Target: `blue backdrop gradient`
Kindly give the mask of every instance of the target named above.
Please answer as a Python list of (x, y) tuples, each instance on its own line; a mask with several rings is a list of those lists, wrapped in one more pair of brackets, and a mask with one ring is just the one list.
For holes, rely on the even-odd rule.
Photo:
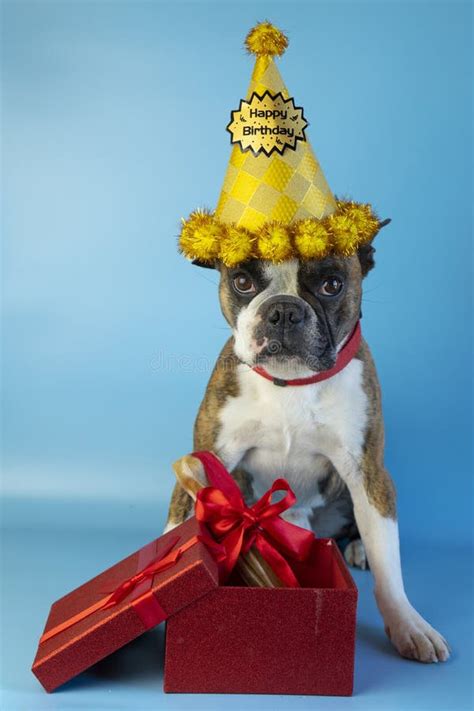
[[(192, 448), (192, 424), (214, 361), (229, 332), (218, 306), (215, 272), (194, 268), (176, 252), (179, 219), (198, 206), (215, 206), (230, 152), (225, 124), (246, 89), (253, 64), (241, 48), (244, 35), (257, 20), (269, 18), (289, 34), (290, 46), (280, 65), (285, 82), (311, 121), (308, 134), (334, 193), (373, 203), (380, 215), (394, 220), (377, 238), (377, 266), (365, 282), (363, 330), (375, 357), (383, 392), (387, 438), (386, 461), (397, 485), (403, 546), (442, 546), (468, 544), (472, 534), (471, 381), (472, 76), (471, 7), (469, 2), (193, 2), (4, 2), (2, 6), (3, 342), (3, 522), (8, 530), (80, 532), (130, 530), (130, 536), (110, 560), (89, 550), (86, 577), (160, 531), (174, 480), (169, 463)], [(24, 657), (28, 662), (49, 601), (84, 578), (51, 584), (32, 624)], [(40, 693), (32, 681), (30, 705), (10, 699), (6, 708), (33, 708)], [(445, 576), (434, 553), (430, 570), (434, 584)], [(469, 678), (455, 670), (459, 691)], [(464, 571), (472, 558), (459, 555)], [(472, 644), (472, 628), (468, 623), (466, 644)]]

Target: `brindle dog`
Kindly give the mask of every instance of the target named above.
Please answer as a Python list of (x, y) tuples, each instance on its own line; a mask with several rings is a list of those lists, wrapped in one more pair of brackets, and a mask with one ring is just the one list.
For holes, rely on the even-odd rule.
[[(369, 348), (363, 339), (357, 354), (342, 371), (324, 381), (302, 386), (278, 386), (253, 370), (259, 364), (279, 383), (283, 380), (305, 377), (331, 369), (360, 317), (363, 278), (374, 265), (372, 245), (365, 245), (354, 257), (332, 257), (310, 262), (289, 261), (278, 265), (256, 259), (231, 270), (220, 263), (214, 265), (220, 272), (220, 304), (234, 335), (225, 345), (212, 374), (195, 423), (194, 449), (215, 451), (235, 477), (249, 502), (264, 493), (278, 476), (286, 477), (297, 496), (298, 504), (286, 517), (299, 525), (313, 529), (319, 535), (350, 539), (344, 553), (348, 563), (365, 569), (368, 561), (375, 579), (375, 596), (389, 637), (401, 655), (424, 662), (446, 661), (450, 653), (445, 639), (418, 614), (406, 597), (401, 572), (395, 490), (383, 460), (384, 438), (380, 388)], [(168, 530), (185, 520), (191, 510), (191, 499), (176, 485), (169, 510)]]

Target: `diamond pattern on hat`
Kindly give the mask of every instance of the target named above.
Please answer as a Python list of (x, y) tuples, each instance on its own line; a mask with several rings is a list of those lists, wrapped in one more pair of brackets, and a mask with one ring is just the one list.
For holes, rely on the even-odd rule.
[(305, 144), (298, 142), (296, 146), (295, 150), (286, 150), (283, 157), (286, 163), (296, 169), (301, 162), (306, 150)]
[(314, 217), (313, 216), (313, 215), (301, 205), (300, 205), (297, 211), (293, 217), (293, 221), (305, 219)]
[(237, 176), (230, 192), (231, 196), (244, 204), (248, 204), (259, 184), (259, 180), (244, 171), (240, 171)]
[(238, 226), (244, 226), (251, 230), (255, 231), (259, 229), (268, 219), (267, 215), (259, 212), (251, 207), (246, 207), (239, 222), (238, 221)]
[(293, 173), (293, 174), (286, 187), (286, 194), (291, 198), (297, 202), (301, 203), (311, 184), (309, 181), (297, 172)]
[(280, 221), (284, 224), (289, 224), (294, 216), (298, 208), (298, 204), (286, 195), (281, 195), (275, 206), (271, 211), (270, 216), (272, 220)]
[(246, 156), (245, 160), (243, 164), (243, 170), (247, 173), (253, 176), (258, 178), (262, 178), (265, 173), (268, 169), (268, 158), (263, 154), (256, 156), (255, 157), (251, 151), (246, 151), (248, 152), (242, 155)]
[(227, 194), (226, 193), (222, 193), (215, 213), (218, 214), (221, 221), (228, 224), (239, 224), (240, 219), (245, 209), (245, 205), (244, 205)]
[(303, 155), (302, 159), (298, 166), (298, 172), (304, 177), (311, 181), (313, 180), (320, 169), (318, 163), (311, 151), (305, 151)]
[(328, 203), (327, 197), (315, 185), (311, 185), (302, 202), (302, 206), (311, 214), (320, 219), (324, 216)]
[(269, 185), (280, 191), (280, 192), (284, 190), (293, 173), (293, 169), (282, 160), (278, 158), (274, 158), (276, 159), (271, 161), (263, 177), (264, 182)]
[(255, 192), (250, 202), (249, 205), (263, 214), (267, 214), (267, 220), (269, 212), (270, 212), (276, 204), (281, 194), (273, 187), (264, 183), (261, 183)]

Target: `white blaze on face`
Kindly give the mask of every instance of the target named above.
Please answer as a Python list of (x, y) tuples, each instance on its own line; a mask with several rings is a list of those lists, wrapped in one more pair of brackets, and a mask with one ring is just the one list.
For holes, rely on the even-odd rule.
[[(255, 338), (255, 331), (257, 326), (261, 321), (261, 308), (268, 299), (278, 295), (299, 297), (298, 288), (298, 273), (299, 263), (296, 259), (278, 264), (268, 263), (264, 265), (264, 277), (270, 284), (247, 305), (240, 310), (233, 332), (235, 342), (234, 349), (237, 356), (241, 361), (249, 365), (254, 364), (259, 353), (268, 346), (271, 352), (271, 345), (266, 337), (258, 343)], [(291, 359), (286, 363), (268, 362), (265, 367), (275, 377), (300, 377), (311, 374), (313, 371), (306, 366)], [(312, 329), (317, 328), (313, 322)]]
[(261, 351), (265, 344), (257, 345), (254, 335), (255, 329), (261, 318), (257, 311), (266, 300), (278, 294), (298, 296), (298, 260), (292, 260), (279, 264), (264, 264), (264, 277), (270, 284), (247, 305), (240, 310), (233, 332), (235, 343), (234, 350), (239, 359), (248, 364), (253, 363), (257, 354)]

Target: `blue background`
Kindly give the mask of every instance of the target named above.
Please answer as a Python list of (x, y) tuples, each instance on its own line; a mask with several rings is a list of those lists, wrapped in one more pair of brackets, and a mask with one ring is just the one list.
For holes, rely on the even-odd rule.
[[(471, 7), (465, 2), (337, 2), (336, 3), (4, 2), (2, 7), (3, 347), (3, 656), (2, 709), (117, 709), (242, 707), (390, 709), (471, 709), (470, 657), (473, 637), (470, 596), (472, 579), (471, 346)], [(371, 596), (371, 576), (359, 572), (360, 604), (355, 696), (351, 699), (160, 697), (160, 630), (153, 632), (55, 695), (47, 697), (28, 670), (50, 602), (159, 533), (174, 480), (169, 463), (192, 448), (192, 425), (212, 365), (229, 332), (218, 308), (215, 273), (191, 267), (175, 250), (180, 218), (198, 206), (215, 206), (230, 151), (225, 127), (230, 111), (245, 93), (253, 64), (241, 48), (246, 31), (257, 21), (267, 17), (290, 35), (290, 47), (280, 65), (285, 81), (311, 121), (309, 136), (334, 193), (372, 202), (380, 215), (394, 220), (377, 238), (377, 268), (366, 281), (363, 328), (375, 356), (383, 390), (387, 437), (386, 459), (397, 485), (405, 573), (410, 597), (453, 644), (454, 657), (447, 665), (427, 668), (399, 659), (385, 639)]]

